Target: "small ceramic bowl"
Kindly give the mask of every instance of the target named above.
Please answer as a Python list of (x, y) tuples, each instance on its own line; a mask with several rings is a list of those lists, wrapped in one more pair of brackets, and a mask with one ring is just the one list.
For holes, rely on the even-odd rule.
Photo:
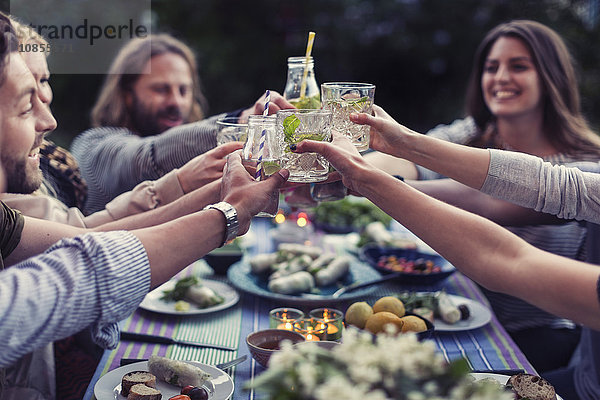
[(215, 275), (226, 275), (228, 270), (231, 265), (241, 260), (243, 256), (243, 252), (241, 250), (233, 249), (229, 250), (223, 249), (218, 249), (205, 255), (204, 259), (214, 271)]
[(280, 349), (280, 341), (288, 340), (295, 344), (305, 341), (305, 338), (300, 333), (287, 330), (273, 329), (266, 329), (250, 333), (246, 338), (246, 343), (253, 358), (262, 366), (266, 368), (268, 365), (271, 355)]
[[(435, 285), (452, 275), (456, 271), (455, 267), (442, 257), (436, 254), (425, 254), (413, 249), (407, 249), (391, 247), (383, 247), (375, 245), (367, 245), (360, 249), (360, 258), (366, 261), (374, 268), (383, 274), (389, 274), (393, 273), (397, 275), (395, 281), (407, 284), (416, 285)], [(429, 263), (435, 267), (436, 271), (422, 271), (414, 266), (414, 270), (410, 271), (400, 266), (405, 263), (410, 263), (422, 265)], [(393, 257), (398, 260), (399, 264), (398, 269), (385, 265), (380, 264), (382, 258)]]

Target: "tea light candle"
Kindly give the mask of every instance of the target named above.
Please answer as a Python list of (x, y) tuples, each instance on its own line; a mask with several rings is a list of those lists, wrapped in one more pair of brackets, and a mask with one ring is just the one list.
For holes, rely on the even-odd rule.
[(320, 323), (313, 319), (307, 318), (295, 322), (293, 327), (295, 331), (300, 333), (304, 336), (307, 341), (315, 341), (326, 340), (327, 336), (327, 324)]
[(322, 325), (325, 324), (327, 325), (327, 340), (338, 340), (342, 337), (343, 319), (344, 315), (343, 312), (335, 309), (327, 308), (320, 308), (312, 310), (309, 314), (309, 317), (313, 318)]
[(298, 320), (304, 318), (304, 313), (300, 310), (293, 308), (277, 308), (270, 311), (269, 315), (270, 321), (270, 328), (275, 329), (293, 330), (293, 324)]

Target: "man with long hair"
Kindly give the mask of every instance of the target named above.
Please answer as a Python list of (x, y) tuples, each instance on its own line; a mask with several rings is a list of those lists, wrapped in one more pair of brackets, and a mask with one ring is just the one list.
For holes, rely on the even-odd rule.
[[(263, 112), (266, 96), (261, 96), (254, 105), (247, 109), (219, 115), (204, 119), (205, 100), (201, 93), (196, 63), (192, 51), (180, 41), (168, 35), (159, 34), (133, 40), (123, 47), (113, 62), (92, 113), (92, 124), (93, 128), (79, 135), (72, 144), (72, 151), (88, 184), (88, 197), (85, 208), (85, 212), (94, 212), (104, 208), (107, 202), (145, 180), (159, 178), (173, 169), (181, 166), (194, 157), (216, 146), (216, 119), (230, 115), (244, 120), (251, 114), (259, 114)], [(276, 92), (271, 92), (269, 112), (273, 113), (282, 108), (293, 108), (291, 104)]]

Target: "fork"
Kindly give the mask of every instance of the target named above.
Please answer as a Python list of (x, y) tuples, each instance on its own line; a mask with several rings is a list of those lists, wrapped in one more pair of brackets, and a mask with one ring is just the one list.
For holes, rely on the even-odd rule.
[(339, 289), (330, 296), (333, 298), (339, 298), (343, 294), (352, 291), (356, 289), (362, 288), (374, 285), (388, 281), (397, 278), (404, 273), (392, 273), (387, 275), (386, 275), (381, 278), (374, 280), (366, 282), (355, 282), (349, 285), (343, 287)]
[[(219, 364), (216, 364), (215, 367), (221, 370), (225, 370), (239, 364), (247, 359), (247, 355), (243, 355), (243, 356), (237, 358), (230, 361)], [(122, 358), (120, 361), (120, 366), (128, 365), (134, 363), (138, 362), (147, 361), (147, 359), (138, 359), (126, 358)]]

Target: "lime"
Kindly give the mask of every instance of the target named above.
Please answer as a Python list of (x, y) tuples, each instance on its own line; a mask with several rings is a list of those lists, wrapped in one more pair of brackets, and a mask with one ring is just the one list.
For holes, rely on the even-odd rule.
[(272, 161), (264, 161), (262, 167), (264, 171), (265, 176), (270, 176), (272, 175), (281, 169), (280, 165), (276, 162)]
[(295, 143), (298, 143), (305, 139), (308, 140), (322, 141), (325, 139), (324, 138), (323, 134), (314, 133), (310, 133), (308, 134), (302, 134), (296, 135), (296, 139)]

